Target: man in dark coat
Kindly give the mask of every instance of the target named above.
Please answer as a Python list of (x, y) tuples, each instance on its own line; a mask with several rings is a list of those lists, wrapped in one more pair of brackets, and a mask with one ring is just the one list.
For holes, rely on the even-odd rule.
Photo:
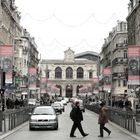
[(109, 136), (111, 133), (111, 132), (107, 127), (106, 129), (105, 125), (108, 121), (107, 110), (109, 110), (105, 107), (105, 103), (104, 100), (101, 104), (100, 102), (99, 115), (98, 122), (100, 125), (100, 135), (97, 137), (103, 137), (103, 130), (105, 130), (108, 134)]
[(83, 121), (83, 116), (82, 112), (79, 107), (80, 103), (77, 101), (76, 100), (75, 105), (72, 109), (70, 113), (70, 118), (72, 119), (73, 123), (73, 125), (71, 129), (70, 136), (71, 137), (76, 137), (74, 134), (74, 133), (76, 129), (77, 128), (78, 128), (83, 137), (87, 136), (88, 134), (84, 132), (81, 124), (81, 121)]

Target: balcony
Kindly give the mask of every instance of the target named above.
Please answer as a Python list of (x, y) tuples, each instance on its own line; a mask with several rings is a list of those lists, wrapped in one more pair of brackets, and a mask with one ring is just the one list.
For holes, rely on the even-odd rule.
[(116, 43), (116, 48), (128, 47), (127, 46), (127, 44), (123, 43)]
[(119, 57), (114, 59), (113, 58), (112, 65), (113, 66), (114, 66), (118, 64), (127, 64), (128, 63), (128, 59), (127, 58)]
[(127, 74), (128, 73), (122, 72), (118, 72), (120, 73), (114, 73), (113, 72), (112, 77), (114, 80), (117, 79), (115, 80), (120, 79), (126, 79), (127, 77), (126, 78)]

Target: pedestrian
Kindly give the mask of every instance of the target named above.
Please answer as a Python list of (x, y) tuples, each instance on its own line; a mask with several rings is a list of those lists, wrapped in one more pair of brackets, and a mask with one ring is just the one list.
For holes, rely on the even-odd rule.
[(108, 137), (111, 133), (111, 132), (107, 127), (106, 129), (105, 125), (108, 121), (108, 119), (107, 110), (108, 110), (105, 106), (106, 103), (103, 101), (100, 103), (99, 114), (98, 122), (100, 125), (100, 135), (97, 137), (103, 137), (104, 135), (103, 134), (103, 130), (104, 130), (108, 133)]
[(77, 137), (74, 135), (76, 128), (78, 128), (80, 132), (83, 137), (87, 136), (88, 134), (84, 132), (81, 124), (81, 121), (83, 121), (83, 117), (82, 110), (81, 112), (79, 105), (80, 107), (80, 103), (77, 101), (76, 100), (75, 105), (72, 109), (70, 113), (70, 118), (72, 119), (73, 123), (73, 125), (71, 129), (70, 136), (71, 137)]

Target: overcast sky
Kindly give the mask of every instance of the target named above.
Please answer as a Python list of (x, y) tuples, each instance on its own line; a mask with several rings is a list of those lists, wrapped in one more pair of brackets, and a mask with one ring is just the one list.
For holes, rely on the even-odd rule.
[(117, 25), (117, 20), (125, 21), (128, 14), (128, 6), (129, 0), (15, 0), (16, 5), (21, 13), (21, 25), (29, 32), (32, 37), (35, 37), (35, 41), (38, 47), (38, 51), (41, 53), (41, 57), (47, 59), (64, 59), (64, 51), (70, 47), (75, 53), (75, 54), (80, 53), (86, 51), (92, 51), (100, 53), (102, 46), (104, 42), (104, 38), (107, 38), (109, 33), (113, 27)]

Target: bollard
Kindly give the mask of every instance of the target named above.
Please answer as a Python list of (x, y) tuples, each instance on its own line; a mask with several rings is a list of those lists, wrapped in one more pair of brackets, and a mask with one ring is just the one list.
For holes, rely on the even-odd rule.
[(3, 118), (2, 120), (3, 117), (1, 109), (0, 111), (0, 132), (2, 132), (2, 122)]

